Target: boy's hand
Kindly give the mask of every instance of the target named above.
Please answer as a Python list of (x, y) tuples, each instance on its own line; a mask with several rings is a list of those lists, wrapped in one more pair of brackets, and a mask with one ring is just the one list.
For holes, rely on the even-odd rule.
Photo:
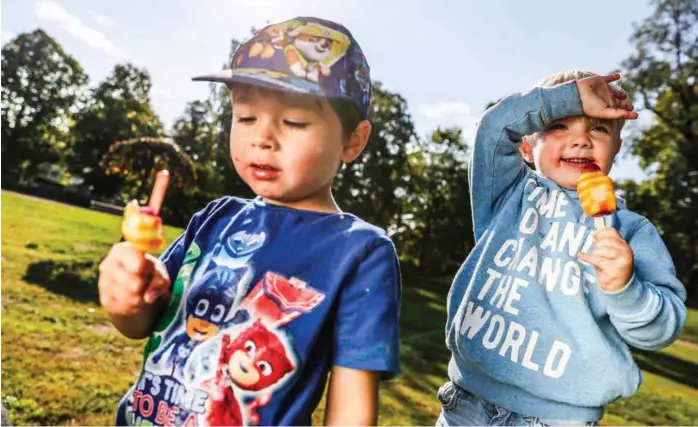
[(632, 250), (620, 234), (615, 228), (610, 227), (596, 231), (593, 236), (594, 248), (592, 253), (578, 253), (578, 259), (595, 267), (599, 286), (606, 292), (614, 292), (623, 288), (628, 282), (632, 276), (634, 268), (634, 259)]
[(627, 97), (626, 93), (618, 89), (612, 87), (608, 84), (621, 78), (619, 73), (602, 76), (594, 76), (581, 79), (577, 81), (577, 85), (581, 100), (584, 114), (593, 118), (614, 120), (615, 119), (637, 119), (638, 114), (633, 111), (634, 107), (630, 102), (626, 101)]
[(166, 268), (163, 263), (153, 256), (142, 253), (129, 243), (123, 242), (114, 245), (107, 256), (100, 264), (98, 285), (101, 304), (110, 315), (123, 316), (132, 316), (142, 312), (144, 305), (151, 304), (160, 296), (169, 298), (170, 279)]

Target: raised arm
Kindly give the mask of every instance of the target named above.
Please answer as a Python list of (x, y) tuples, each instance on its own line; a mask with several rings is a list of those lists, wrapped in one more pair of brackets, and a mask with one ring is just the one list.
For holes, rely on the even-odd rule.
[(470, 192), (475, 230), (475, 238), (479, 239), (497, 210), (501, 201), (505, 199), (510, 189), (523, 180), (527, 170), (518, 148), (522, 141), (523, 137), (542, 130), (552, 121), (565, 117), (584, 114), (576, 82), (572, 81), (550, 88), (537, 88), (525, 93), (512, 95), (502, 100), (483, 114), (477, 129), (469, 170)]

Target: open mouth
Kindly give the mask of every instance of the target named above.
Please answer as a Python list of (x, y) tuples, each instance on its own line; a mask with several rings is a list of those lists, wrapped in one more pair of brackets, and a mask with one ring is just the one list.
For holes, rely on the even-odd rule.
[(240, 371), (244, 373), (245, 374), (249, 373), (248, 372), (248, 369), (241, 363), (239, 363), (239, 367)]
[(594, 163), (592, 158), (588, 158), (578, 157), (571, 157), (569, 158), (560, 158), (560, 163), (568, 166), (578, 168), (582, 168), (587, 165)]

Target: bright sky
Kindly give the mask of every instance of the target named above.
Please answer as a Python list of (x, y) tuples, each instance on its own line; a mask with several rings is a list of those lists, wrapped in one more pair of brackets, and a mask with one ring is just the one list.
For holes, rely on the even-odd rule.
[[(155, 110), (168, 126), (182, 113), (187, 101), (206, 98), (208, 91), (207, 83), (191, 82), (191, 76), (220, 69), (227, 57), (231, 38), (246, 39), (252, 26), (259, 27), (297, 16), (309, 15), (337, 21), (348, 27), (362, 47), (371, 67), (372, 77), (406, 98), (420, 134), (424, 135), (439, 125), (460, 125), (470, 134), (475, 120), (487, 103), (507, 94), (528, 90), (540, 77), (570, 68), (583, 68), (602, 73), (614, 70), (633, 50), (628, 41), (633, 27), (651, 14), (652, 9), (646, 0), (588, 0), (584, 2), (492, 0), (192, 0), (123, 0), (111, 2), (98, 2), (87, 0), (3, 0), (1, 13), (1, 34), (3, 44), (15, 35), (42, 27), (81, 63), (94, 86), (109, 74), (115, 63), (127, 61), (148, 69), (153, 82), (152, 101)], [(622, 158), (611, 173), (614, 178), (644, 176), (633, 159)]]

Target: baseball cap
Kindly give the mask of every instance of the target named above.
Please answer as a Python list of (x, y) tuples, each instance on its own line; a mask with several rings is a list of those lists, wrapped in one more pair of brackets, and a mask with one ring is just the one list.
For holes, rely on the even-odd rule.
[(369, 66), (358, 43), (344, 26), (334, 22), (313, 17), (298, 17), (280, 23), (269, 25), (255, 33), (252, 38), (240, 46), (235, 53), (230, 68), (217, 73), (193, 77), (194, 81), (210, 81), (230, 84), (235, 82), (265, 87), (271, 89), (308, 94), (330, 98), (346, 99), (354, 103), (362, 117), (368, 118), (372, 91)]

